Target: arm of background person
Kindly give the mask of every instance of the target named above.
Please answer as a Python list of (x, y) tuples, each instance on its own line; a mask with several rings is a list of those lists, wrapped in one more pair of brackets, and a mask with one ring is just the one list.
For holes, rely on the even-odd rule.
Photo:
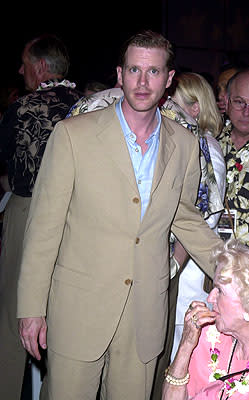
[[(214, 137), (208, 134), (206, 136), (209, 148), (210, 154), (211, 159), (216, 180), (218, 188), (220, 195), (221, 201), (224, 202), (225, 193), (226, 189), (226, 166), (222, 150), (220, 145), (218, 141)], [(222, 211), (217, 213), (213, 214), (206, 220), (211, 229), (214, 229), (217, 225), (220, 218)]]

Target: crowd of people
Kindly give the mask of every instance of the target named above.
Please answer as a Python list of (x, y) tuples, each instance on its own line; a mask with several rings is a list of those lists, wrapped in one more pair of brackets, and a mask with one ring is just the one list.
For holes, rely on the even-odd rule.
[(67, 78), (70, 62), (65, 44), (57, 37), (46, 33), (25, 43), (19, 72), (23, 77), (27, 93), (14, 99), (4, 111), (0, 125), (0, 161), (4, 167), (0, 182), (10, 196), (3, 214), (2, 243), (0, 259), (0, 397), (9, 400), (20, 400), (27, 358), (46, 362), (40, 395), (40, 400), (94, 400), (99, 397), (103, 400), (166, 400), (249, 399), (249, 157), (249, 69), (232, 66), (221, 72), (218, 82), (218, 94), (201, 73), (176, 71), (172, 46), (164, 36), (156, 32), (144, 30), (127, 39), (121, 50), (117, 68), (117, 83), (112, 89), (97, 81), (89, 82), (82, 92)]

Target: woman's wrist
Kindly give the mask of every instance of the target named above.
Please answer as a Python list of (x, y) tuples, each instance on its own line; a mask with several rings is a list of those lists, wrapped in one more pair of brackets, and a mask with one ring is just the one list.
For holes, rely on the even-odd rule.
[(190, 376), (188, 371), (185, 376), (181, 377), (177, 377), (171, 374), (170, 367), (168, 367), (165, 371), (165, 381), (170, 384), (176, 386), (181, 386), (186, 385), (189, 381)]

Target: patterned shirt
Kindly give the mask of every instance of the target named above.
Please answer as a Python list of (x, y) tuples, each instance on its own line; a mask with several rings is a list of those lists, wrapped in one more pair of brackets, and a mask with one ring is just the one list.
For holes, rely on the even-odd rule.
[(20, 98), (9, 107), (0, 125), (0, 160), (6, 162), (7, 166), (8, 176), (11, 191), (17, 195), (25, 197), (31, 197), (33, 188), (45, 149), (47, 141), (56, 123), (65, 118), (70, 108), (82, 97), (82, 93), (73, 88), (69, 81), (65, 81), (59, 82), (55, 80), (42, 83), (38, 91), (28, 94)]
[(228, 201), (229, 209), (237, 211), (236, 222), (236, 237), (244, 243), (249, 245), (249, 141), (243, 147), (238, 150), (234, 145), (231, 139), (231, 135), (233, 127), (231, 123), (224, 127), (222, 132), (218, 139), (224, 155), (227, 169), (227, 188), (226, 197)]

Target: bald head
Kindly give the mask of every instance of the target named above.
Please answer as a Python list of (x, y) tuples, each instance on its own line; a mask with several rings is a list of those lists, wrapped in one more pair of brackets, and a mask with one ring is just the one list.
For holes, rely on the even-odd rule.
[(249, 67), (248, 69), (241, 71), (237, 73), (229, 80), (227, 88), (226, 101), (227, 109), (227, 113), (232, 123), (233, 127), (233, 135), (243, 137), (245, 142), (249, 140)]
[(249, 98), (249, 92), (248, 90), (249, 86), (248, 81), (249, 83), (249, 68), (244, 70), (243, 70), (236, 73), (229, 79), (226, 90), (228, 95), (231, 95), (233, 91), (233, 88), (235, 88), (245, 85), (247, 86), (247, 95)]

